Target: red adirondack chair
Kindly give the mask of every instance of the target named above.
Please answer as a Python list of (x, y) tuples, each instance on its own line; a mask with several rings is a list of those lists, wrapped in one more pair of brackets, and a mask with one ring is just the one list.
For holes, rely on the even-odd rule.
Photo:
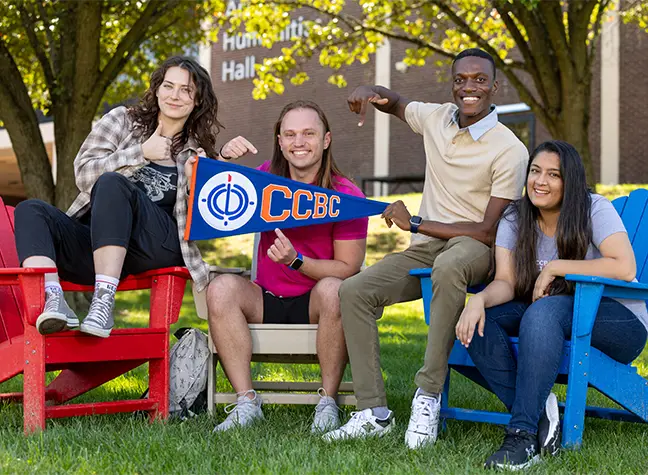
[[(44, 305), (44, 274), (54, 269), (20, 269), (14, 239), (13, 208), (6, 207), (0, 198), (0, 383), (23, 373), (24, 377), (23, 393), (0, 394), (0, 400), (23, 401), (25, 434), (45, 428), (46, 419), (85, 415), (140, 411), (148, 411), (152, 420), (157, 418), (166, 419), (168, 414), (169, 362), (169, 326), (177, 321), (187, 280), (191, 277), (185, 268), (177, 267), (156, 270), (128, 277), (120, 283), (117, 291), (151, 289), (150, 320), (148, 328), (126, 329), (114, 329), (110, 337), (105, 339), (86, 335), (78, 331), (70, 331), (44, 336), (38, 333), (34, 324)], [(147, 362), (149, 363), (149, 399), (126, 400), (80, 404), (64, 403)], [(62, 282), (63, 289), (69, 291), (93, 291), (92, 286), (81, 286)], [(45, 374), (49, 371), (60, 371), (56, 378), (46, 387)]]

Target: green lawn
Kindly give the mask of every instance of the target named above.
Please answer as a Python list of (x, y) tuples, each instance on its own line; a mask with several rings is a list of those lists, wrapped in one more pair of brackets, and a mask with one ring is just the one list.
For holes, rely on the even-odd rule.
[[(380, 323), (382, 360), (390, 406), (396, 412), (397, 430), (383, 439), (327, 444), (308, 433), (314, 407), (265, 406), (266, 421), (248, 430), (216, 435), (211, 434), (212, 427), (224, 418), (222, 405), (214, 418), (204, 415), (184, 423), (151, 423), (131, 415), (101, 416), (48, 421), (47, 432), (26, 437), (22, 435), (22, 408), (18, 405), (0, 405), (0, 473), (107, 473), (229, 473), (478, 473), (483, 462), (501, 443), (502, 431), (498, 426), (451, 421), (435, 446), (416, 452), (406, 450), (402, 439), (409, 415), (409, 404), (414, 390), (413, 377), (422, 362), (427, 328), (423, 322), (421, 301), (389, 307)], [(648, 473), (648, 426), (587, 419), (583, 450), (564, 452), (529, 471), (533, 473)], [(367, 260), (370, 265), (387, 252), (402, 249), (409, 241), (406, 233), (387, 229), (377, 218), (371, 218)], [(493, 395), (455, 374), (450, 404), (478, 409), (504, 410)], [(135, 371), (82, 397), (86, 400), (139, 397), (147, 386), (144, 368)], [(239, 237), (204, 246), (211, 261), (220, 265), (249, 266), (251, 239)], [(147, 294), (142, 291), (119, 295), (117, 325), (126, 326), (144, 326), (147, 312)], [(317, 366), (257, 365), (253, 371), (267, 379), (279, 379), (286, 374), (308, 380), (318, 380)], [(206, 330), (206, 322), (197, 319), (188, 289), (177, 327), (192, 325)], [(639, 372), (648, 377), (648, 353), (647, 349), (636, 362)], [(0, 385), (0, 392), (19, 391), (22, 383), (17, 379)], [(416, 210), (420, 195), (400, 196), (411, 209)], [(606, 399), (592, 391), (590, 403), (611, 405)], [(606, 195), (625, 194), (627, 189), (605, 190)], [(564, 387), (558, 386), (559, 398), (564, 399)], [(347, 414), (354, 408), (343, 408)]]

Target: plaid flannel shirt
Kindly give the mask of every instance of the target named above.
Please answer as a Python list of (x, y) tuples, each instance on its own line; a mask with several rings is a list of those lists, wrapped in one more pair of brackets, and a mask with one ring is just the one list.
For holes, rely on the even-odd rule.
[[(67, 211), (67, 215), (74, 218), (82, 216), (89, 210), (91, 190), (99, 176), (106, 172), (117, 172), (129, 178), (138, 170), (150, 162), (143, 157), (142, 144), (146, 138), (134, 136), (133, 124), (125, 107), (119, 107), (112, 110), (98, 121), (83, 144), (74, 162), (76, 184), (80, 193)], [(209, 265), (203, 261), (199, 250), (194, 242), (184, 240), (184, 234), (187, 218), (187, 181), (184, 171), (184, 165), (189, 157), (196, 154), (198, 146), (191, 138), (177, 157), (176, 164), (178, 173), (176, 202), (174, 208), (174, 215), (177, 222), (180, 245), (184, 262), (191, 274), (196, 289), (200, 291), (206, 288), (210, 280)]]

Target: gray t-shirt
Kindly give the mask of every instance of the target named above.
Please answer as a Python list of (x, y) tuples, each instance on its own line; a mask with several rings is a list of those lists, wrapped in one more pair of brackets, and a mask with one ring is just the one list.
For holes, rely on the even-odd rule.
[[(620, 232), (627, 232), (620, 217), (609, 200), (600, 195), (592, 194), (591, 215), (593, 236), (584, 260), (597, 259), (603, 257), (598, 248), (604, 240), (611, 235)], [(496, 241), (496, 246), (511, 250), (515, 248), (518, 232), (516, 215), (510, 215), (500, 221), (497, 232)], [(558, 258), (558, 252), (555, 237), (547, 237), (538, 227), (538, 236), (536, 257), (537, 261), (538, 271), (542, 270), (549, 262)], [(644, 326), (648, 329), (648, 314), (645, 301), (641, 300), (621, 299), (616, 299), (630, 310), (640, 319)]]

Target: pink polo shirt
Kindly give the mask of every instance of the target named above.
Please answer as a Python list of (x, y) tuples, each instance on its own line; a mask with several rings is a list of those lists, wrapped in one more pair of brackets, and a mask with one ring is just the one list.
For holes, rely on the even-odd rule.
[[(295, 249), (306, 257), (323, 260), (331, 260), (334, 256), (334, 240), (355, 240), (367, 238), (368, 218), (359, 218), (352, 220), (314, 225), (281, 230), (290, 241)], [(273, 262), (267, 255), (267, 251), (276, 238), (276, 233), (272, 231), (261, 232), (257, 262), (257, 277), (255, 282), (263, 288), (277, 296), (286, 297), (293, 297), (305, 294), (313, 288), (317, 282), (298, 271), (294, 270), (283, 264)], [(334, 178), (334, 191), (364, 198), (363, 192), (349, 180), (345, 178)], [(270, 166), (270, 161), (266, 161), (257, 169), (268, 172)]]

